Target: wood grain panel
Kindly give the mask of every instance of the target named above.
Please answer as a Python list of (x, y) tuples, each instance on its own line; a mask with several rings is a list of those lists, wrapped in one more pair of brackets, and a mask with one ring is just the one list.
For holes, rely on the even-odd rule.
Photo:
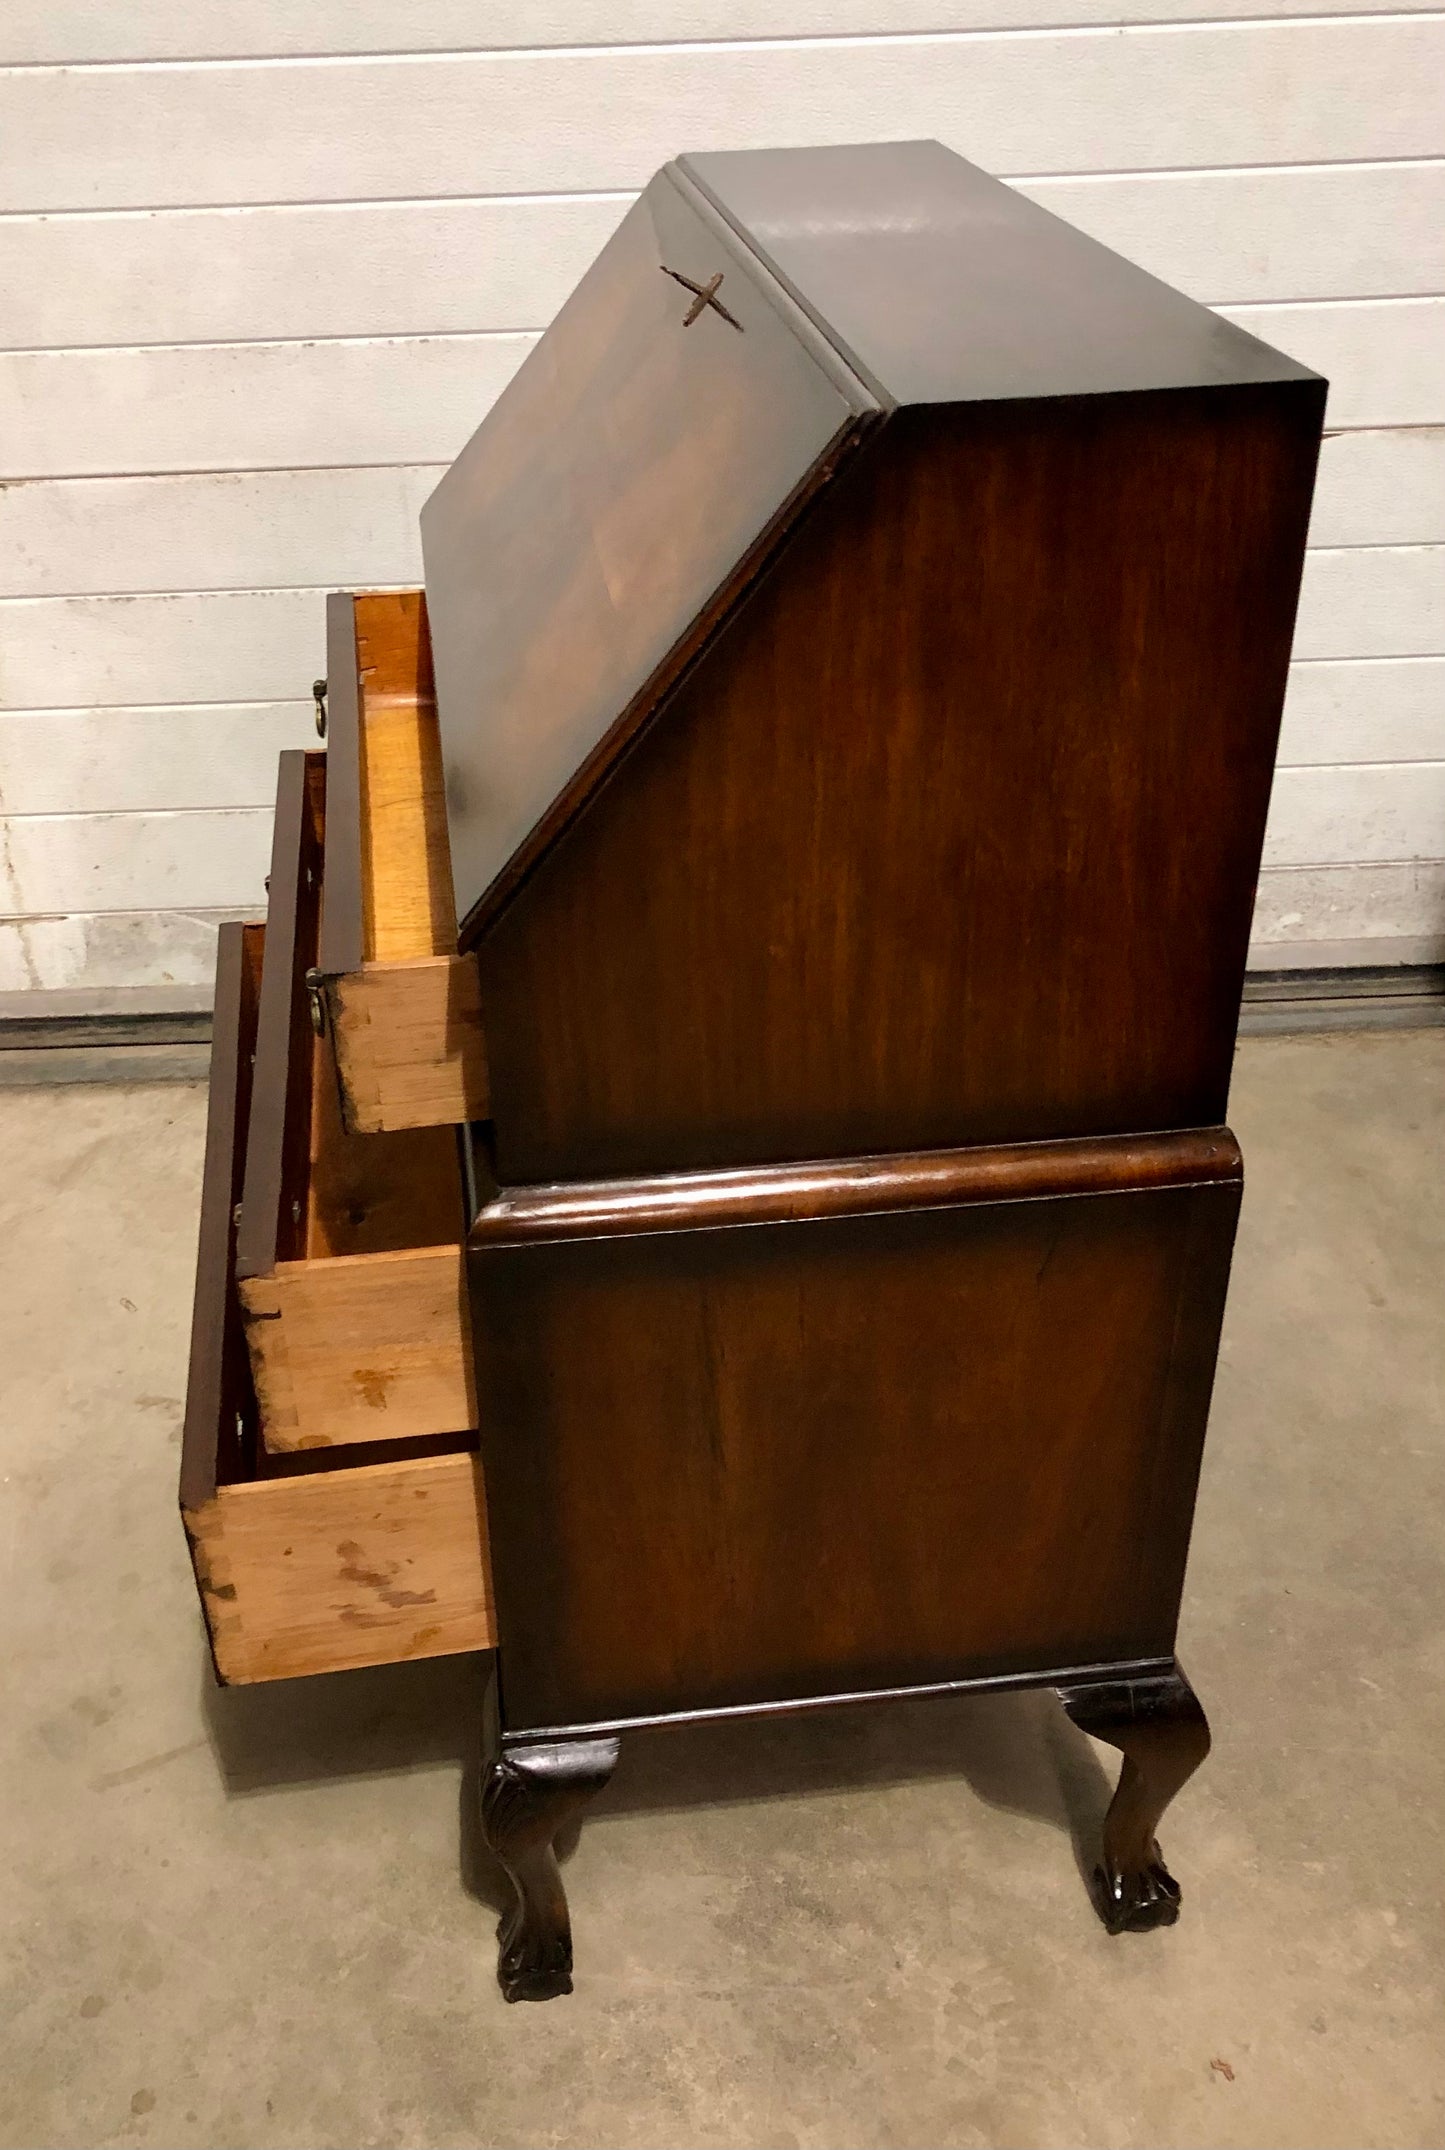
[(505, 54), (239, 66), (17, 70), (0, 75), (0, 188), (14, 211), (610, 189), (638, 186), (675, 151), (940, 135), (998, 174), (1221, 166), (1436, 156), (1440, 147), (1438, 85), (1445, 68), (1445, 24), (1438, 18), (1389, 16), (907, 39), (561, 52), (518, 60)]
[(242, 1684), (486, 1648), (495, 1642), (495, 1624), (485, 1564), (486, 1511), (476, 1458), (464, 1453), (225, 1486), (212, 1502), (186, 1513), (200, 1585), (207, 1602), (215, 1659), (223, 1683)]
[[(1203, 1124), (1222, 1118), (1318, 420), (1318, 389), (1306, 383), (1214, 392), (900, 412), (822, 499), (716, 646), (479, 942), (499, 1176), (504, 1183)], [(1182, 826), (1166, 804), (1184, 795), (1193, 809)]]
[[(857, 1218), (546, 1245), (473, 1254), (484, 1418), (498, 1430), (483, 1436), (508, 1729), (602, 1722), (1170, 1651), (1238, 1187), (1224, 1185)], [(1183, 1303), (1201, 1325), (1188, 1384), (1173, 1356)]]
[(180, 1503), (218, 1674), (224, 1682), (250, 1682), (491, 1646), (495, 1639), (484, 1500), (475, 1456), (463, 1449), (399, 1458), (381, 1446), (358, 1450), (354, 1468), (316, 1467), (317, 1458), (270, 1461), (256, 1451), (255, 1410), (233, 1281), (235, 1203), (242, 1189), (264, 930), (230, 927), (222, 934), (195, 1297), (180, 1475)]
[[(867, 390), (778, 290), (759, 287), (722, 220), (679, 177), (659, 173), (554, 323), (545, 340), (442, 480), (423, 511), (422, 532), (457, 913), (461, 926), (545, 832), (574, 783), (656, 697), (665, 668), (677, 667), (727, 592), (745, 581), (795, 502), (822, 484), (877, 408)], [(695, 322), (679, 274), (698, 287), (715, 275), (726, 282), (728, 316), (706, 309)]]
[(275, 1453), (466, 1431), (476, 1418), (460, 1245), (420, 1247), (279, 1264), (269, 1277), (243, 1280), (240, 1288), (268, 1449)]

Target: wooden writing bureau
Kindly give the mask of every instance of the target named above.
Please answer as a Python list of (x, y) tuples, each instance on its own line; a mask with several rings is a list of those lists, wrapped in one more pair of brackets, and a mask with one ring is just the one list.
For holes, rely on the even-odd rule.
[(1126, 1759), (1102, 1847), (1098, 1904), (1112, 1929), (1172, 1921), (1179, 1899), (1154, 1842), (1160, 1812), (1207, 1750), (1205, 1719), (1173, 1656), (1178, 1608), (1242, 1176), (1223, 1116), (1322, 414), (1321, 380), (1118, 259), (932, 143), (683, 158), (656, 177), (423, 511), (426, 590), (330, 600), (328, 751), (283, 756), (267, 924), (223, 930), (182, 1504), (220, 1677), (236, 1682), (495, 1647), (482, 1820), (517, 1895), (500, 1939), (508, 1997), (568, 1990), (572, 1947), (552, 1839), (610, 1773), (626, 1729), (874, 1696), (1041, 1684)]

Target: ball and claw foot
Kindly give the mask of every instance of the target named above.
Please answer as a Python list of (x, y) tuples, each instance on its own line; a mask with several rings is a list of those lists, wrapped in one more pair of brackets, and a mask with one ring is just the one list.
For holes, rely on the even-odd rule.
[(545, 2000), (571, 1993), (573, 1957), (568, 1906), (554, 1846), (562, 1827), (602, 1789), (615, 1767), (620, 1745), (615, 1738), (535, 1743), (492, 1754), (485, 1764), (480, 1792), (483, 1837), (512, 1884), (515, 1901), (498, 1926), (498, 1980), (506, 2001)]
[(1177, 1923), (1182, 1895), (1178, 1884), (1165, 1867), (1156, 1840), (1147, 1864), (1127, 1872), (1109, 1871), (1102, 1865), (1095, 1869), (1093, 1896), (1100, 1918), (1110, 1934), (1149, 1931)]
[(1121, 1680), (1058, 1690), (1060, 1699), (1071, 1720), (1088, 1734), (1118, 1748), (1124, 1758), (1120, 1778), (1104, 1822), (1101, 1864), (1096, 1868), (1092, 1894), (1099, 1916), (1110, 1934), (1148, 1931), (1175, 1924), (1180, 1914), (1181, 1890), (1163, 1862), (1156, 1833), (1163, 1811), (1209, 1753), (1210, 1735), (1204, 1712), (1178, 1665), (1168, 1672), (1133, 1681)]
[(498, 1980), (506, 2002), (541, 2001), (570, 1994), (573, 1990), (571, 1932), (561, 1936), (528, 1932), (525, 1910), (519, 1903), (498, 1923), (497, 1938), (499, 1947)]

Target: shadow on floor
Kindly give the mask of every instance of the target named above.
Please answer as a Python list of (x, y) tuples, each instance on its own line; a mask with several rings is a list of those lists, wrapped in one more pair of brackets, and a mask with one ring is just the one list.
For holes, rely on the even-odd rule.
[[(707, 1723), (626, 1736), (614, 1778), (589, 1811), (589, 1817), (681, 1810), (715, 1804), (789, 1799), (938, 1778), (952, 1779), (994, 1807), (1040, 1820), (1068, 1834), (1085, 1884), (1092, 1874), (1111, 1785), (1090, 1741), (1069, 1723), (1047, 1689), (859, 1705), (758, 1719)], [(235, 1689), (219, 1689), (206, 1666), (203, 1705), (208, 1734), (229, 1795), (250, 1796), (301, 1783), (460, 1764), (461, 1879), (470, 1893), (499, 1912), (509, 1900), (509, 1884), (480, 1837), (478, 1733), (487, 1659), (462, 1655)], [(565, 1831), (556, 1848), (563, 1862), (574, 1852), (582, 1822)]]

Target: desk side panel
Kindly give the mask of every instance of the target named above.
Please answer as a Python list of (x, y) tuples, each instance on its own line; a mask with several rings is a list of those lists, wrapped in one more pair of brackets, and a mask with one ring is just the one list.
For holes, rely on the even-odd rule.
[(833, 482), (718, 640), (484, 936), (479, 956), (499, 1178), (509, 1184), (1210, 1125), (1223, 1120), (1321, 419), (1319, 383), (898, 412)]
[(1171, 1654), (1238, 1197), (1237, 1181), (788, 1223), (473, 1248), (472, 1279), (506, 1730), (598, 1724)]

